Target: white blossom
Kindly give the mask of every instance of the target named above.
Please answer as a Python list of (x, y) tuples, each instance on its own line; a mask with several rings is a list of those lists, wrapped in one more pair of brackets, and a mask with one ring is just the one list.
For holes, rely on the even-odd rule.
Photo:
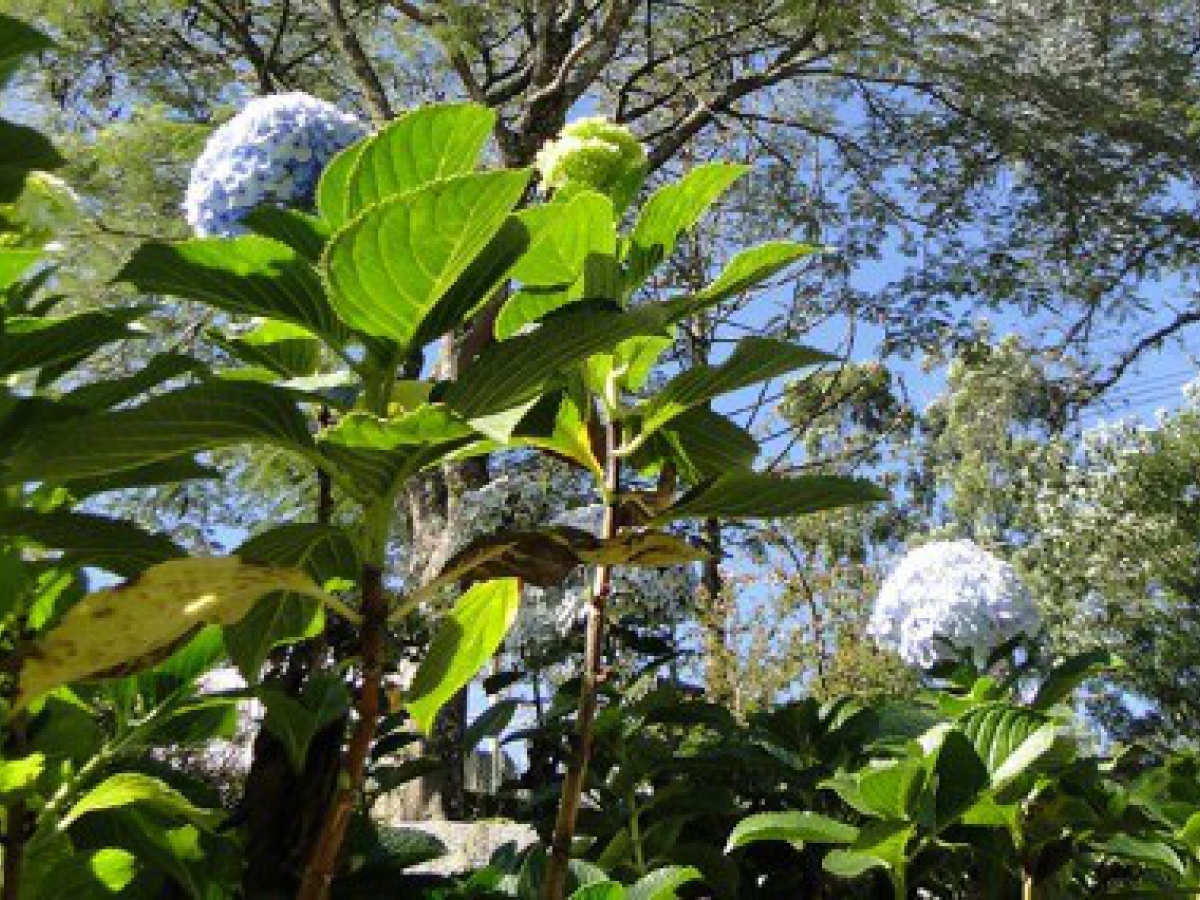
[(1041, 624), (1032, 597), (1012, 566), (968, 540), (932, 542), (909, 552), (885, 581), (877, 598), (868, 631), (880, 643), (896, 650), (908, 664), (926, 669), (968, 650), (978, 666), (983, 666), (993, 650), (1019, 635), (1034, 636)]
[(186, 219), (198, 236), (231, 236), (244, 232), (243, 220), (250, 211), (263, 204), (299, 207), (311, 205), (320, 174), (333, 155), (364, 136), (368, 130), (362, 122), (328, 103), (300, 92), (264, 96), (250, 101), (238, 114), (214, 131), (192, 169), (183, 207)]

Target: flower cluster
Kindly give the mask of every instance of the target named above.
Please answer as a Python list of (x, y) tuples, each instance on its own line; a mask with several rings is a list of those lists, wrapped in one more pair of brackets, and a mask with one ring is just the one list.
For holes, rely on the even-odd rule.
[(882, 644), (895, 649), (908, 664), (927, 669), (969, 650), (976, 664), (982, 667), (995, 649), (1019, 635), (1034, 636), (1041, 623), (1030, 593), (1011, 565), (973, 544), (970, 540), (933, 542), (909, 552), (885, 581), (878, 596), (867, 631)]
[(558, 138), (546, 144), (537, 155), (535, 163), (545, 189), (552, 192), (568, 188), (593, 190), (608, 196), (620, 193), (628, 180), (643, 168), (646, 157), (645, 150), (628, 128), (612, 123), (601, 117), (589, 117), (577, 120), (565, 126)]
[(298, 207), (311, 206), (320, 174), (332, 156), (368, 133), (364, 123), (326, 102), (299, 92), (258, 97), (212, 134), (192, 170), (183, 206), (186, 219), (197, 236), (232, 236), (244, 232), (243, 219), (252, 209), (265, 204)]

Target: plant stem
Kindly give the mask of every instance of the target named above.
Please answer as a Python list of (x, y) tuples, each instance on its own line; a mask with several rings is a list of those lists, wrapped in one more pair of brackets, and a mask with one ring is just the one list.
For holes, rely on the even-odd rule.
[(374, 738), (381, 705), (388, 609), (383, 587), (383, 575), (381, 566), (366, 564), (363, 569), (362, 590), (362, 622), (360, 638), (360, 651), (362, 667), (361, 682), (355, 705), (357, 719), (346, 750), (333, 804), (323, 824), (296, 900), (325, 900), (337, 869), (348, 824), (364, 780), (369, 751)]
[(1032, 873), (1028, 871), (1022, 872), (1022, 900), (1034, 900), (1035, 896), (1035, 881)]
[[(598, 702), (598, 688), (602, 679), (602, 659), (606, 606), (611, 590), (612, 568), (604, 564), (596, 568), (594, 589), (589, 601), (584, 662), (581, 683), (576, 733), (564, 780), (552, 841), (550, 859), (543, 891), (543, 900), (563, 900), (578, 812), (581, 802), (592, 745), (594, 721)], [(606, 506), (601, 537), (610, 538), (616, 536), (620, 483), (620, 459), (615, 452), (621, 439), (619, 423), (609, 422), (606, 427), (605, 492)]]
[(643, 847), (640, 823), (640, 810), (637, 804), (636, 790), (631, 789), (627, 800), (630, 811), (630, 818), (629, 822), (630, 836), (634, 852), (635, 867), (639, 876), (644, 876), (646, 872), (645, 852)]
[[(25, 845), (29, 827), (29, 812), (23, 800), (17, 800), (6, 807), (4, 824), (2, 881), (0, 881), (0, 900), (17, 900), (20, 894), (21, 878)], [(12, 723), (12, 749), (17, 756), (23, 756), (26, 750), (25, 715), (23, 711), (15, 717)]]

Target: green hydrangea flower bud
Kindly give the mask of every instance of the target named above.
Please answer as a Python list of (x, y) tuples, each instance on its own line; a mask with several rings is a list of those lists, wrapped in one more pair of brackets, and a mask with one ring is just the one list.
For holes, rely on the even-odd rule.
[(557, 139), (546, 144), (534, 160), (544, 188), (549, 192), (592, 190), (618, 200), (624, 200), (635, 190), (644, 170), (646, 154), (641, 144), (627, 127), (613, 123), (601, 117), (587, 117), (568, 124)]
[(12, 203), (0, 207), (0, 217), (3, 221), (0, 237), (0, 245), (35, 247), (43, 245), (58, 233), (77, 222), (80, 214), (78, 196), (66, 182), (56, 176), (42, 172), (32, 172), (27, 176), (22, 194)]

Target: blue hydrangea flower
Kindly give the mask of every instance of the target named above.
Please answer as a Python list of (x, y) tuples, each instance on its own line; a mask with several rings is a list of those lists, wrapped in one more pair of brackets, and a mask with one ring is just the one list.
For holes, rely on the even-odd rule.
[(265, 204), (304, 208), (312, 205), (320, 173), (333, 155), (366, 135), (368, 129), (361, 121), (326, 102), (297, 91), (256, 98), (212, 134), (192, 169), (183, 207), (186, 219), (196, 234), (202, 236), (231, 236), (244, 233), (243, 219), (253, 208)]
[(1034, 636), (1040, 629), (1040, 619), (1031, 595), (1012, 566), (968, 540), (929, 543), (909, 552), (882, 585), (867, 632), (883, 645), (895, 649), (907, 663), (925, 670), (968, 650), (977, 666), (983, 667), (992, 651), (1019, 635)]

